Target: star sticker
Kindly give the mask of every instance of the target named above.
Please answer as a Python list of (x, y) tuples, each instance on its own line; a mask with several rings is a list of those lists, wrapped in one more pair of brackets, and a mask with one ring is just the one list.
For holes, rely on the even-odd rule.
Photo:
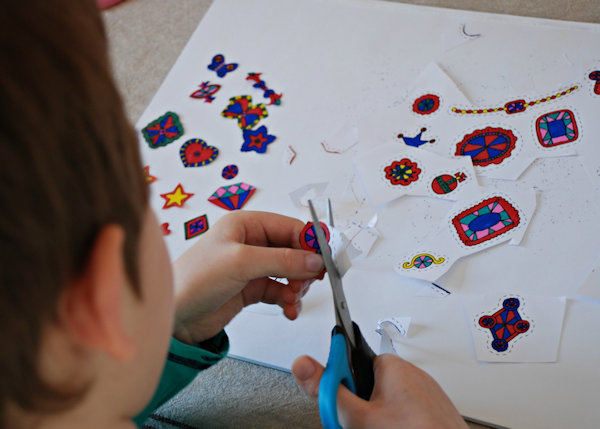
[(183, 188), (181, 184), (178, 184), (176, 188), (172, 192), (159, 195), (165, 199), (165, 203), (162, 208), (165, 209), (175, 206), (182, 207), (185, 201), (190, 198), (195, 194), (191, 193), (186, 193)]
[(157, 180), (157, 178), (149, 173), (150, 166), (145, 166), (144, 168), (144, 172), (147, 185), (148, 184), (150, 184)]
[(277, 138), (273, 135), (269, 135), (266, 126), (263, 125), (255, 130), (248, 129), (243, 131), (244, 143), (241, 148), (241, 151), (249, 151), (253, 150), (259, 153), (265, 153), (267, 149), (267, 145), (272, 142)]

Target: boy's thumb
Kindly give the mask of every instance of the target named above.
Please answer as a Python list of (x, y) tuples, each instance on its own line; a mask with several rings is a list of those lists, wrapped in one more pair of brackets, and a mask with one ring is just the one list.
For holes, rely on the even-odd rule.
[(307, 394), (314, 398), (318, 397), (320, 379), (325, 368), (312, 358), (308, 356), (302, 356), (297, 358), (292, 365), (292, 373), (297, 382)]

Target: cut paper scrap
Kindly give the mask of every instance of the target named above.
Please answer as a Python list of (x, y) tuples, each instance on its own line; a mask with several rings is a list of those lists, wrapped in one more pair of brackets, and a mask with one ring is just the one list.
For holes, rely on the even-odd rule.
[[(339, 274), (343, 277), (352, 265), (347, 252), (349, 241), (340, 231), (330, 225), (320, 222), (322, 227), (331, 252), (332, 258)], [(313, 222), (307, 222), (300, 234), (299, 239), (302, 249), (314, 252), (320, 254), (321, 252), (317, 239)]]
[(208, 165), (216, 159), (219, 153), (218, 148), (208, 145), (204, 140), (197, 138), (186, 141), (181, 147), (179, 154), (184, 167), (196, 167)]
[(341, 154), (358, 144), (358, 128), (354, 125), (347, 123), (345, 123), (329, 136), (324, 139), (320, 144), (325, 152), (333, 154)]
[(307, 184), (289, 193), (289, 197), (293, 203), (297, 208), (308, 207), (308, 200), (314, 200), (322, 197), (324, 192), (328, 185), (328, 182), (321, 182), (319, 183)]
[(168, 222), (165, 222), (160, 225), (161, 231), (164, 236), (170, 235), (172, 231), (170, 230)]
[(596, 262), (594, 267), (582, 285), (577, 292), (582, 295), (588, 296), (593, 298), (600, 299), (600, 257)]
[(184, 131), (178, 116), (176, 113), (168, 112), (152, 121), (145, 127), (141, 131), (144, 138), (150, 148), (155, 149), (169, 144), (181, 137)]
[(159, 195), (166, 201), (161, 209), (166, 209), (174, 207), (183, 207), (184, 203), (195, 194), (191, 193), (186, 193), (183, 188), (182, 184), (178, 184), (174, 190), (170, 192)]
[(269, 134), (266, 126), (259, 126), (256, 130), (248, 129), (244, 129), (243, 134), (244, 142), (241, 148), (242, 152), (254, 151), (258, 153), (266, 153), (267, 149), (267, 145), (273, 142), (277, 137)]
[(251, 129), (262, 119), (267, 117), (268, 113), (263, 104), (252, 105), (252, 97), (247, 95), (240, 95), (242, 96), (231, 97), (228, 106), (222, 111), (221, 115), (226, 118), (237, 120), (240, 128), (244, 130)]
[(395, 267), (396, 272), (401, 275), (434, 282), (450, 268), (460, 258), (507, 241), (517, 237), (521, 238), (530, 221), (536, 206), (536, 194), (534, 190), (516, 186), (511, 188), (510, 193), (489, 188), (480, 188), (479, 193), (458, 201), (443, 220), (439, 230), (432, 233), (430, 237), (399, 259)]
[(218, 188), (208, 199), (211, 203), (227, 210), (239, 210), (245, 205), (256, 190), (255, 187), (243, 182)]
[(364, 227), (357, 224), (352, 224), (351, 226), (343, 231), (344, 235), (350, 240), (350, 245), (348, 248), (348, 252), (351, 259), (358, 257), (367, 257), (381, 234), (373, 227), (366, 226)]
[(396, 345), (402, 342), (403, 339), (407, 337), (411, 321), (411, 317), (392, 317), (390, 318), (382, 319), (377, 322), (377, 327), (376, 332), (381, 335), (380, 350), (379, 354), (386, 353), (390, 353), (398, 355)]
[(190, 98), (199, 99), (203, 99), (207, 103), (212, 103), (215, 99), (214, 94), (220, 90), (221, 85), (217, 84), (211, 84), (207, 81), (201, 83), (198, 90), (194, 91), (190, 96)]
[(429, 196), (449, 200), (456, 200), (476, 189), (478, 185), (472, 163), (468, 157), (453, 159), (442, 157), (433, 153), (397, 143), (390, 143), (376, 147), (370, 152), (362, 154), (355, 159), (355, 165), (371, 203), (377, 206), (406, 195), (421, 196)]
[(184, 223), (184, 227), (185, 239), (190, 239), (198, 236), (208, 231), (209, 227), (208, 219), (206, 214), (199, 216), (194, 218)]
[(529, 295), (524, 295), (516, 293), (499, 293), (484, 295), (469, 295), (463, 296), (463, 304), (466, 311), (467, 320), (471, 330), (477, 360), (489, 362), (556, 362), (563, 324), (566, 302), (566, 297), (553, 297)]
[(226, 64), (225, 62), (225, 58), (223, 54), (216, 54), (212, 59), (211, 63), (207, 67), (208, 69), (216, 72), (218, 77), (223, 78), (226, 74), (235, 70), (238, 68), (238, 64), (234, 63)]

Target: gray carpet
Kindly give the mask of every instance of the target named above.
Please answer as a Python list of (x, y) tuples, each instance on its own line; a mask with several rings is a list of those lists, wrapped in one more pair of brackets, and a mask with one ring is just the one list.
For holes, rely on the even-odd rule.
[[(305, 396), (296, 385), (290, 374), (232, 359), (225, 359), (222, 363), (204, 372), (186, 389), (159, 410), (146, 424), (147, 428), (167, 429), (184, 428), (321, 428), (316, 403)], [(130, 0), (104, 12), (109, 37), (114, 68), (131, 120), (135, 123), (152, 98), (209, 6), (212, 0)], [(589, 22), (600, 22), (600, 1), (595, 0), (406, 0), (407, 3), (527, 16)], [(485, 427), (470, 423), (471, 428)]]

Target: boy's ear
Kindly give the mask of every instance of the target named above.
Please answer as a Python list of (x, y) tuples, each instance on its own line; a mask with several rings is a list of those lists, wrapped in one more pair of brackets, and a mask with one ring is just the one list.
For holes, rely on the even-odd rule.
[(127, 306), (131, 301), (131, 290), (126, 273), (123, 257), (123, 250), (125, 234), (123, 228), (113, 223), (103, 227), (97, 235), (83, 271), (78, 277), (72, 280), (63, 294), (59, 316), (63, 325), (73, 340), (88, 349), (102, 351), (116, 360), (123, 361), (131, 359), (135, 353), (135, 343), (127, 334), (125, 325)]

